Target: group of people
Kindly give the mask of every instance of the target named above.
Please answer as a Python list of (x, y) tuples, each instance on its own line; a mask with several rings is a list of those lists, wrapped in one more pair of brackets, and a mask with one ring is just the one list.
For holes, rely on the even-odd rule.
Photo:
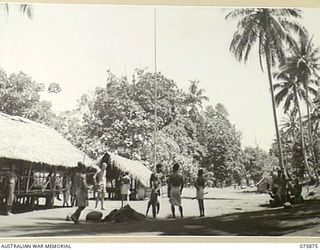
[[(77, 170), (78, 170), (73, 179), (74, 199), (76, 203), (77, 208), (75, 212), (69, 217), (75, 224), (79, 223), (79, 218), (82, 212), (88, 204), (88, 190), (89, 188), (87, 183), (86, 172), (86, 166), (79, 161)], [(105, 210), (104, 205), (104, 201), (106, 192), (106, 188), (107, 183), (106, 179), (107, 163), (103, 162), (101, 166), (101, 169), (94, 174), (93, 178), (94, 184), (94, 188), (97, 195), (95, 202), (95, 208), (97, 209), (100, 201), (101, 210)], [(131, 179), (126, 171), (120, 179), (121, 185), (121, 207), (123, 207), (125, 203), (129, 201), (130, 188), (131, 184)]]
[[(178, 173), (180, 167), (178, 163), (174, 163), (172, 171), (167, 180), (169, 201), (171, 206), (171, 210), (173, 218), (177, 217), (176, 216), (175, 211), (175, 207), (178, 207), (180, 214), (181, 218), (183, 218), (183, 209), (181, 200), (181, 196), (184, 185), (184, 179), (182, 175)], [(151, 175), (150, 180), (150, 184), (151, 192), (150, 199), (147, 206), (146, 217), (149, 211), (150, 207), (152, 207), (152, 213), (154, 218), (156, 218), (156, 214), (158, 214), (160, 210), (160, 203), (162, 186), (164, 182), (164, 176), (162, 173), (162, 165), (157, 163), (156, 168), (156, 172)], [(203, 170), (199, 169), (197, 178), (195, 182), (196, 192), (196, 196), (199, 205), (200, 217), (203, 217), (205, 213), (204, 204), (204, 196), (205, 180), (203, 176)]]
[(271, 198), (270, 203), (271, 207), (276, 207), (284, 205), (286, 202), (290, 202), (292, 204), (296, 204), (301, 203), (303, 202), (302, 191), (302, 186), (300, 183), (298, 178), (294, 178), (294, 180), (287, 179), (284, 173), (280, 170), (278, 170), (277, 173), (272, 182), (270, 195), (272, 199)]
[[(164, 175), (162, 172), (162, 164), (156, 164), (156, 171), (150, 175), (150, 187), (151, 191), (147, 207), (146, 216), (147, 216), (150, 208), (152, 207), (152, 212), (154, 219), (158, 213), (159, 213), (162, 193), (162, 188), (166, 181), (168, 186), (168, 195), (173, 218), (176, 218), (175, 207), (178, 207), (182, 219), (183, 217), (183, 209), (181, 200), (181, 196), (184, 185), (184, 178), (179, 172), (180, 167), (178, 163), (173, 165), (172, 172), (166, 180)], [(75, 197), (77, 208), (75, 212), (69, 217), (75, 224), (79, 223), (79, 218), (81, 213), (86, 206), (88, 206), (88, 186), (85, 175), (86, 171), (86, 167), (82, 163), (78, 163), (78, 171), (74, 177), (74, 181), (76, 188)], [(106, 186), (106, 179), (107, 163), (102, 163), (101, 168), (94, 176), (94, 184), (97, 195), (95, 203), (95, 207), (97, 210), (100, 201), (101, 210), (104, 210), (104, 202)], [(203, 171), (201, 168), (198, 172), (198, 176), (195, 182), (196, 192), (196, 199), (198, 200), (200, 215), (202, 218), (205, 214), (204, 201), (204, 196), (205, 180), (203, 176)], [(120, 179), (121, 185), (120, 189), (121, 195), (121, 207), (123, 207), (125, 203), (129, 201), (131, 179), (126, 171)]]

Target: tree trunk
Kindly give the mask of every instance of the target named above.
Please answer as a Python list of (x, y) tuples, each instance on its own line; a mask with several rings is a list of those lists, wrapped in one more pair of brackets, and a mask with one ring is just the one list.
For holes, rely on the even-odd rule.
[(310, 169), (307, 158), (306, 153), (305, 143), (304, 136), (303, 128), (301, 115), (301, 111), (298, 98), (297, 91), (295, 83), (294, 85), (295, 103), (297, 107), (298, 111), (299, 122), (300, 126), (301, 142), (301, 144), (302, 152), (305, 164), (306, 171), (311, 180), (313, 180), (313, 178), (310, 172)]
[(317, 171), (318, 165), (318, 158), (316, 155), (316, 150), (314, 146), (314, 142), (313, 139), (311, 126), (310, 111), (310, 105), (308, 93), (308, 87), (309, 86), (305, 85), (306, 95), (307, 114), (308, 124), (308, 131), (310, 146), (310, 151), (314, 160), (314, 164), (313, 167), (316, 179), (316, 184), (319, 185), (319, 176)]
[(270, 91), (272, 103), (273, 112), (274, 120), (274, 124), (276, 132), (277, 141), (279, 153), (279, 164), (282, 171), (284, 173), (287, 175), (288, 175), (284, 165), (283, 166), (283, 161), (282, 148), (280, 135), (278, 125), (276, 109), (274, 93), (274, 89), (272, 81), (271, 68), (270, 60), (269, 55), (270, 57), (268, 48), (266, 45), (265, 52), (266, 60), (268, 76)]

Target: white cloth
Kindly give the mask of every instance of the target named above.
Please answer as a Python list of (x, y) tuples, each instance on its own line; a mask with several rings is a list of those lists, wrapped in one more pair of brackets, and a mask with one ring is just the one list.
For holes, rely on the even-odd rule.
[(196, 197), (199, 201), (199, 199), (204, 199), (204, 187), (198, 187), (196, 190)]
[(121, 195), (129, 195), (130, 193), (129, 188), (130, 190), (130, 184), (122, 184), (121, 189)]
[(181, 187), (177, 186), (172, 186), (170, 192), (170, 198), (169, 200), (171, 205), (176, 206), (181, 206), (181, 195), (180, 193)]

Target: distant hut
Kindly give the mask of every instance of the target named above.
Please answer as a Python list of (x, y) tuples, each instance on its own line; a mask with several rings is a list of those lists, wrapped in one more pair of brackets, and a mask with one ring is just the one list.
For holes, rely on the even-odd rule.
[(106, 176), (107, 178), (107, 183), (110, 183), (112, 186), (112, 192), (114, 192), (114, 198), (119, 198), (120, 196), (119, 191), (120, 193), (120, 178), (124, 172), (128, 172), (131, 178), (130, 199), (137, 200), (144, 199), (147, 195), (149, 188), (149, 183), (150, 177), (152, 173), (151, 170), (140, 161), (135, 160), (131, 160), (109, 152), (107, 152), (100, 158), (96, 164), (100, 166), (105, 161), (108, 165)]
[[(17, 177), (16, 196), (19, 201), (26, 202), (34, 207), (34, 201), (40, 197), (46, 198), (46, 205), (51, 208), (54, 204), (54, 199), (55, 195), (63, 190), (62, 184), (64, 176), (66, 172), (74, 172), (77, 162), (81, 162), (84, 160), (84, 153), (79, 150), (75, 147), (67, 140), (60, 135), (57, 131), (39, 123), (20, 117), (7, 115), (0, 112), (0, 184), (8, 168), (14, 164)], [(93, 165), (93, 162), (86, 156), (85, 161), (86, 165)], [(0, 203), (4, 194), (0, 192)]]
[(270, 189), (271, 185), (271, 181), (268, 178), (264, 177), (256, 184), (257, 188), (257, 191), (261, 193), (267, 193)]

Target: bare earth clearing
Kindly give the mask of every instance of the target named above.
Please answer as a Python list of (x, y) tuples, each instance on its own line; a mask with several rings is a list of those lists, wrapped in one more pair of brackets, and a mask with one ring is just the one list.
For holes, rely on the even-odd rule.
[[(254, 193), (255, 187), (242, 190), (230, 188), (218, 189), (219, 188), (208, 189), (205, 202), (206, 217), (198, 218), (198, 201), (190, 199), (195, 195), (195, 189), (184, 189), (183, 194), (184, 219), (171, 219), (169, 200), (162, 196), (161, 203), (161, 210), (157, 220), (152, 220), (150, 211), (148, 219), (142, 221), (118, 223), (90, 223), (83, 221), (87, 212), (94, 210), (94, 201), (90, 201), (90, 206), (85, 209), (80, 218), (82, 223), (77, 225), (65, 220), (67, 214), (73, 212), (76, 208), (63, 208), (58, 205), (55, 209), (40, 210), (7, 216), (0, 216), (0, 237), (27, 237), (80, 236), (143, 235), (147, 236), (162, 235), (194, 235), (245, 236), (249, 235), (272, 236), (320, 236), (320, 201), (309, 201), (292, 209), (274, 208), (268, 208), (269, 195)], [(145, 214), (147, 200), (130, 202), (130, 206), (138, 212)], [(105, 217), (112, 210), (120, 207), (120, 201), (113, 201), (105, 200), (106, 210), (102, 211)]]

